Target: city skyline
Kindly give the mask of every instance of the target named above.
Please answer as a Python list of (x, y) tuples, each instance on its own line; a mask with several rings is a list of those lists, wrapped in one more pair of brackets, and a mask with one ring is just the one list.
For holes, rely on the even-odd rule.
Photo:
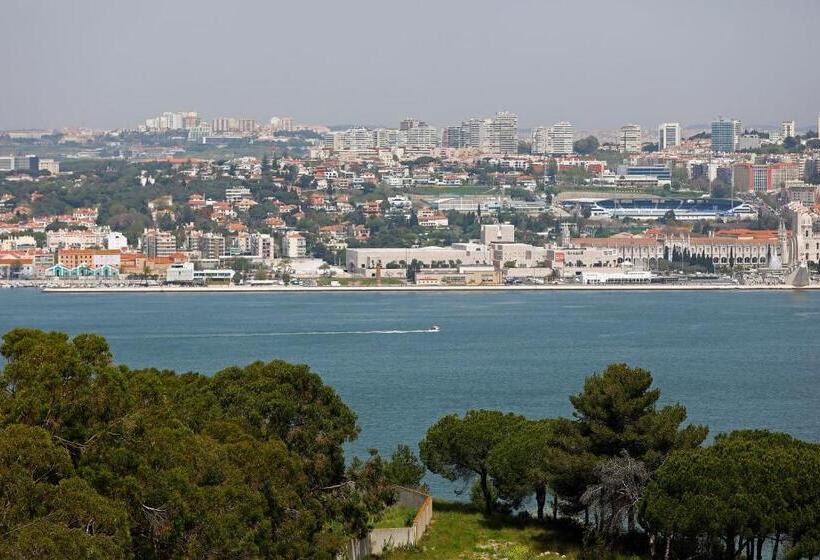
[(192, 108), (213, 117), (233, 114), (264, 120), (275, 114), (291, 115), (301, 123), (386, 125), (411, 114), (439, 127), (470, 117), (510, 110), (519, 115), (522, 130), (567, 119), (580, 129), (615, 128), (633, 122), (648, 128), (664, 122), (708, 123), (719, 115), (731, 115), (745, 122), (775, 125), (785, 119), (796, 119), (799, 129), (814, 128), (820, 107), (815, 96), (820, 80), (810, 69), (819, 42), (811, 24), (820, 17), (820, 5), (806, 1), (789, 3), (789, 8), (760, 2), (670, 5), (645, 2), (574, 4), (524, 2), (513, 7), (499, 2), (451, 2), (434, 8), (426, 3), (391, 18), (373, 2), (321, 3), (309, 7), (242, 2), (239, 19), (226, 17), (214, 2), (161, 4), (153, 1), (127, 6), (82, 1), (71, 5), (13, 0), (5, 8), (7, 19), (18, 23), (0, 36), (0, 49), (16, 54), (7, 61), (4, 103), (0, 105), (0, 129), (77, 127), (116, 128), (132, 126), (151, 114)]

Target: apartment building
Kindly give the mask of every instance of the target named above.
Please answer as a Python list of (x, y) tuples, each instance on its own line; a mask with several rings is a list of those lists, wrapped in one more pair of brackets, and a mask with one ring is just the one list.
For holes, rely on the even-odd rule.
[(162, 257), (167, 257), (177, 251), (176, 240), (172, 233), (153, 228), (151, 229), (145, 229), (141, 239), (142, 251), (146, 256), (151, 258)]

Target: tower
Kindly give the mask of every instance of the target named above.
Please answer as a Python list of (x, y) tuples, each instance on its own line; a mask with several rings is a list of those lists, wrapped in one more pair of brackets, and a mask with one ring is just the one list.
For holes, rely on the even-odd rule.
[(788, 265), (790, 262), (790, 258), (786, 227), (783, 219), (781, 217), (778, 227), (778, 241), (780, 256), (780, 261), (782, 265)]

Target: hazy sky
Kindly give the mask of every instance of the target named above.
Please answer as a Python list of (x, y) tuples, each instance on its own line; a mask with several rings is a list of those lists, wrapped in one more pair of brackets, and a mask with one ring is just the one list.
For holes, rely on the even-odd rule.
[(134, 126), (148, 116), (167, 110), (196, 110), (205, 116), (245, 116), (265, 120), (274, 115), (292, 115), (298, 122), (396, 125), (400, 117), (412, 115), (438, 125), (508, 109), (518, 114), (522, 128), (567, 119), (582, 128), (608, 128), (634, 121), (649, 127), (663, 121), (703, 124), (718, 115), (734, 116), (748, 123), (777, 123), (789, 117), (815, 129), (820, 103), (820, 2), (812, 0), (551, 1), (421, 0), (403, 2), (344, 0), (189, 0), (2, 0), (0, 15), (0, 128), (80, 126), (103, 127)]

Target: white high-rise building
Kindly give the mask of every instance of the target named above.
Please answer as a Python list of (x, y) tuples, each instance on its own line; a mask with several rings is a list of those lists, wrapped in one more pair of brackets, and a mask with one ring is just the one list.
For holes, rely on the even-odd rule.
[(437, 146), (439, 139), (439, 135), (437, 129), (426, 124), (417, 125), (406, 130), (406, 143), (408, 148), (415, 149), (432, 149)]
[(548, 153), (559, 155), (566, 154), (572, 154), (574, 150), (574, 140), (575, 130), (573, 125), (566, 121), (562, 121), (555, 124), (548, 129), (547, 138)]
[(620, 136), (620, 150), (626, 153), (639, 153), (641, 150), (641, 130), (640, 125), (634, 124), (628, 124), (621, 127)]
[(517, 132), (518, 118), (516, 114), (508, 112), (498, 112), (495, 117), (490, 120), (489, 129), (488, 148), (490, 152), (497, 154), (514, 154), (518, 152), (518, 143)]
[(345, 148), (349, 150), (358, 151), (374, 149), (375, 145), (373, 133), (369, 130), (365, 128), (353, 128), (345, 132)]
[(796, 137), (796, 124), (794, 120), (789, 121), (783, 121), (781, 124), (781, 135), (783, 139), (790, 137)]
[(271, 118), (269, 122), (271, 127), (271, 131), (287, 131), (289, 132), (293, 130), (293, 119), (290, 117), (275, 117), (277, 116)]
[(198, 113), (193, 111), (186, 111), (184, 112), (164, 112), (160, 115), (146, 119), (144, 125), (147, 130), (152, 131), (162, 131), (188, 129), (195, 125), (198, 119)]
[(395, 148), (401, 145), (401, 131), (394, 129), (385, 129), (381, 128), (373, 131), (374, 145), (377, 148)]
[(472, 118), (462, 122), (462, 139), (465, 147), (485, 149), (487, 145), (489, 125), (488, 120), (477, 118)]
[(546, 154), (550, 152), (549, 139), (549, 127), (537, 127), (532, 130), (531, 139), (532, 143), (531, 150), (532, 154)]
[(681, 125), (678, 123), (663, 123), (658, 128), (658, 148), (661, 151), (680, 145), (682, 139), (681, 134)]

